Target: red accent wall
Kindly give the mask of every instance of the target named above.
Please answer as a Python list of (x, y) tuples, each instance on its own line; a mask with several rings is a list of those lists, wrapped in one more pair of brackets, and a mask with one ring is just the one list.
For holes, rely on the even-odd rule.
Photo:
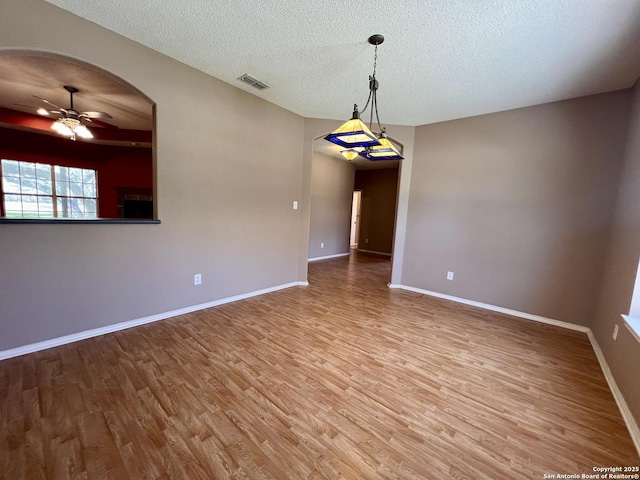
[(35, 162), (47, 164), (96, 169), (98, 173), (98, 194), (99, 216), (103, 218), (117, 218), (117, 187), (153, 189), (152, 149), (148, 148), (99, 145), (81, 141), (72, 141), (66, 138), (52, 136), (5, 128), (0, 128), (0, 158)]

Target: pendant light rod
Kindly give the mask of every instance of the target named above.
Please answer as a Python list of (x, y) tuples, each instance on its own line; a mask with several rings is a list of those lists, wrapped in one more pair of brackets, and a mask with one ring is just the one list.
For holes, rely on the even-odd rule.
[(360, 113), (365, 113), (371, 102), (371, 107), (369, 123), (369, 128), (371, 129), (373, 121), (374, 110), (378, 127), (382, 132), (382, 128), (379, 119), (377, 104), (377, 91), (379, 87), (379, 84), (376, 78), (377, 57), (378, 47), (380, 45), (384, 42), (384, 37), (380, 34), (374, 34), (367, 39), (369, 43), (375, 46), (374, 55), (373, 73), (369, 77), (369, 95), (365, 106)]

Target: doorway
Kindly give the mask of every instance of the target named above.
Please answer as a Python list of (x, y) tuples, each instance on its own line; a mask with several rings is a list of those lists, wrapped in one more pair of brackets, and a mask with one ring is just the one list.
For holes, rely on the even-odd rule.
[(358, 242), (360, 226), (360, 220), (361, 200), (362, 190), (355, 190), (353, 193), (351, 219), (350, 242), (350, 248), (358, 248)]

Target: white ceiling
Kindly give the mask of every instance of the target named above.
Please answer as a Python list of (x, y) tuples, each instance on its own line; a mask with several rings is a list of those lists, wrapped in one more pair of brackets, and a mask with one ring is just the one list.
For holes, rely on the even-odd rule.
[[(89, 2), (85, 0), (47, 0), (63, 8), (303, 116), (315, 118), (348, 119), (354, 103), (364, 104), (368, 91), (368, 76), (372, 71), (374, 48), (366, 40), (376, 32), (386, 36), (378, 54), (379, 112), (383, 124), (420, 125), (631, 87), (640, 75), (640, 0), (315, 0), (309, 3), (296, 0), (159, 0), (135, 2), (120, 0)], [(236, 78), (247, 72), (272, 87), (260, 92), (239, 82)]]

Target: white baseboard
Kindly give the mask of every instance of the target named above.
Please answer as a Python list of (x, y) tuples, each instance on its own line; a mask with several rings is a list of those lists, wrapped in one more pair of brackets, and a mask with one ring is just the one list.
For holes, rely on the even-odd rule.
[(601, 367), (603, 373), (629, 432), (639, 455), (640, 455), (640, 430), (637, 423), (632, 414), (622, 394), (617, 385), (603, 353), (592, 331), (590, 329), (587, 333), (593, 349)]
[(588, 327), (531, 314), (493, 305), (435, 292), (399, 284), (389, 284), (389, 288), (393, 288), (402, 289), (451, 301), (481, 308), (542, 323), (544, 323), (586, 333), (590, 330)]
[(336, 254), (327, 256), (310, 258), (309, 257), (308, 262), (313, 262), (317, 261), (330, 259), (348, 256), (350, 255), (350, 251), (346, 253)]
[(481, 308), (492, 311), (503, 313), (517, 317), (560, 327), (581, 332), (586, 333), (591, 343), (593, 349), (612, 394), (614, 398), (638, 453), (640, 456), (640, 429), (615, 381), (604, 355), (591, 329), (587, 327), (540, 316), (483, 303), (440, 293), (407, 286), (400, 284), (393, 284), (389, 283), (388, 287), (392, 289), (402, 289), (451, 301)]
[(310, 284), (306, 281), (300, 281), (280, 285), (250, 292), (183, 308), (128, 321), (76, 333), (3, 351), (0, 351), (0, 360), (3, 360), (51, 348), (98, 336), (158, 321), (204, 309), (213, 307), (288, 288), (295, 286), (307, 286)]
[(386, 256), (391, 257), (391, 253), (374, 251), (362, 249), (357, 249), (358, 252), (374, 254)]

